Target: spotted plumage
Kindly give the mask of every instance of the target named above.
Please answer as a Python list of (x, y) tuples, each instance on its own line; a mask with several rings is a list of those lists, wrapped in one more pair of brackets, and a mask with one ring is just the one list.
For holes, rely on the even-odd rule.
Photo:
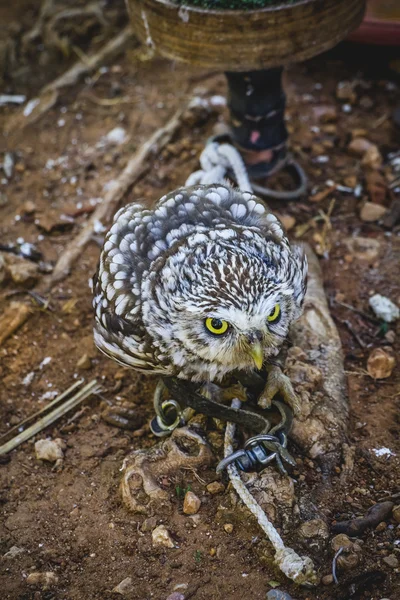
[[(291, 248), (281, 224), (259, 199), (249, 192), (242, 192), (223, 185), (201, 185), (177, 190), (163, 197), (152, 210), (131, 203), (119, 210), (106, 237), (94, 285), (95, 341), (99, 349), (119, 363), (142, 371), (172, 375), (195, 381), (217, 381), (231, 371), (253, 369), (277, 354), (287, 336), (290, 323), (300, 315), (305, 292), (307, 264), (300, 248)], [(261, 347), (262, 359), (256, 356)]]

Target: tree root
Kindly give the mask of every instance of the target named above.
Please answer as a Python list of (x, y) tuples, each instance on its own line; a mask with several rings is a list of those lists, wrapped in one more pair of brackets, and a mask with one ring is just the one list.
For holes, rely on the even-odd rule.
[(175, 473), (182, 468), (196, 469), (208, 466), (213, 462), (214, 458), (211, 450), (203, 438), (186, 427), (175, 430), (170, 438), (148, 450), (138, 450), (124, 460), (123, 475), (120, 485), (123, 503), (131, 512), (149, 515), (156, 505), (169, 505), (169, 493), (161, 488), (157, 481), (159, 477)]
[(309, 279), (303, 315), (294, 325), (291, 331), (291, 338), (294, 345), (289, 351), (285, 370), (301, 400), (300, 414), (294, 421), (291, 437), (313, 458), (336, 461), (340, 455), (346, 435), (348, 416), (348, 400), (346, 390), (346, 383), (341, 342), (336, 326), (330, 314), (323, 287), (322, 275), (318, 260), (311, 248), (307, 246), (306, 250), (309, 263)]

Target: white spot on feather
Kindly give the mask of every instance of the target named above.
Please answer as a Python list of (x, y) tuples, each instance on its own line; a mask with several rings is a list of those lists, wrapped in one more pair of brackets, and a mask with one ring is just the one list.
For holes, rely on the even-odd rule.
[(125, 260), (123, 255), (121, 253), (117, 253), (112, 259), (114, 264), (118, 264), (121, 265), (125, 264)]
[(258, 203), (257, 203), (254, 208), (254, 212), (258, 214), (264, 214), (265, 212), (265, 208), (262, 204)]
[[(115, 313), (119, 316), (123, 315), (124, 314), (129, 301), (129, 298), (125, 295), (124, 295), (118, 305), (116, 303)], [(119, 297), (118, 300), (120, 300)]]
[(230, 229), (224, 229), (226, 230), (221, 230), (217, 232), (218, 237), (225, 239), (231, 239), (235, 237), (236, 237), (236, 235), (234, 231)]
[(246, 209), (244, 205), (235, 203), (237, 204), (232, 204), (230, 207), (230, 211), (232, 215), (236, 218), (241, 218), (246, 215)]
[(206, 194), (206, 198), (212, 201), (214, 204), (219, 205), (223, 199), (217, 192), (211, 191)]

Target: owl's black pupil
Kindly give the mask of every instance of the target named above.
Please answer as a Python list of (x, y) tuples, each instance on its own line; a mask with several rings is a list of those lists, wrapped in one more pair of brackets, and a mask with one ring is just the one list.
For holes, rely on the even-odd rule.
[(219, 319), (214, 318), (213, 320), (212, 318), (211, 324), (212, 328), (217, 330), (222, 329), (223, 325), (222, 321)]

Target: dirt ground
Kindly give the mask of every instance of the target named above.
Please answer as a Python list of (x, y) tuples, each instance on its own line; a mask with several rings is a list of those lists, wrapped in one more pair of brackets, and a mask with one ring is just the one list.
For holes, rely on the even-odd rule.
[[(97, 233), (82, 252), (69, 277), (51, 289), (48, 308), (39, 307), (27, 290), (41, 290), (46, 274), (36, 272), (19, 285), (0, 262), (0, 312), (14, 301), (25, 301), (34, 311), (26, 323), (0, 346), (0, 434), (4, 434), (79, 379), (100, 381), (104, 391), (5, 457), (0, 457), (0, 582), (3, 599), (103, 600), (119, 597), (112, 589), (129, 576), (133, 584), (124, 597), (140, 600), (164, 600), (175, 591), (195, 600), (252, 598), (263, 600), (275, 581), (296, 600), (399, 599), (400, 526), (393, 517), (361, 536), (358, 565), (338, 571), (339, 585), (320, 585), (314, 589), (298, 588), (271, 566), (265, 541), (255, 521), (234, 511), (229, 490), (212, 496), (205, 485), (218, 479), (214, 470), (222, 450), (214, 445), (215, 465), (199, 472), (183, 471), (161, 482), (170, 495), (173, 509), (170, 514), (155, 513), (156, 524), (165, 523), (175, 540), (175, 549), (153, 548), (147, 517), (129, 513), (122, 504), (118, 489), (123, 459), (133, 450), (157, 444), (147, 425), (153, 415), (152, 396), (155, 382), (120, 367), (93, 349), (90, 280), (95, 270), (104, 229), (99, 225)], [(388, 499), (400, 504), (400, 425), (399, 322), (386, 327), (374, 319), (367, 300), (377, 291), (400, 305), (400, 225), (384, 227), (382, 220), (365, 221), (365, 202), (391, 207), (396, 193), (388, 187), (395, 174), (387, 154), (399, 150), (399, 135), (391, 113), (400, 102), (400, 75), (388, 67), (393, 55), (346, 46), (286, 71), (287, 117), (292, 149), (310, 177), (310, 196), (294, 204), (269, 203), (286, 221), (294, 238), (309, 241), (320, 255), (330, 306), (342, 338), (349, 389), (350, 415), (348, 439), (355, 448), (355, 470), (344, 487), (340, 482), (340, 463), (328, 482), (323, 480), (320, 466), (292, 447), (299, 464), (294, 476), (298, 493), (312, 497), (314, 489), (324, 481), (329, 501), (317, 508), (329, 524), (361, 516), (377, 502)], [(58, 103), (15, 141), (3, 137), (4, 150), (13, 153), (13, 174), (0, 176), (0, 243), (14, 245), (19, 238), (35, 244), (47, 263), (54, 264), (136, 150), (158, 127), (162, 126), (189, 95), (212, 97), (226, 94), (224, 76), (207, 74), (132, 50), (62, 93)], [(223, 109), (217, 108), (194, 126), (184, 125), (166, 148), (148, 163), (148, 169), (123, 201), (152, 202), (182, 183), (197, 166), (198, 155)], [(15, 80), (4, 79), (3, 93), (35, 95), (41, 86), (66, 69), (73, 59), (57, 56), (38, 73), (36, 57)], [(302, 540), (289, 526), (287, 534), (293, 547), (312, 556), (322, 577), (331, 573), (333, 552), (327, 539), (322, 545)], [(66, 446), (63, 468), (58, 471), (35, 458), (34, 441), (47, 437), (64, 439)], [(104, 421), (101, 416), (106, 401), (131, 405), (137, 412), (137, 431), (121, 430)], [(29, 26), (31, 2), (19, 2), (9, 11), (1, 7), (2, 25), (16, 37)], [(367, 357), (377, 347), (398, 358), (390, 377), (375, 381), (367, 372)], [(377, 146), (384, 160), (376, 171), (348, 149), (352, 138), (362, 138)], [(181, 492), (189, 487), (203, 501), (197, 520), (183, 514)], [(26, 583), (29, 573), (54, 572), (58, 582), (47, 589)], [(103, 137), (117, 126), (124, 128), (127, 140), (114, 146)], [(335, 190), (327, 181), (352, 187), (363, 185), (360, 197)], [(19, 107), (0, 107), (1, 129)], [(339, 82), (352, 81), (351, 93), (340, 99)], [(4, 556), (14, 545), (22, 551), (12, 558)], [(223, 525), (233, 523), (233, 533), (226, 533)], [(206, 432), (216, 432), (210, 422)], [(298, 523), (308, 518), (300, 512)]]

